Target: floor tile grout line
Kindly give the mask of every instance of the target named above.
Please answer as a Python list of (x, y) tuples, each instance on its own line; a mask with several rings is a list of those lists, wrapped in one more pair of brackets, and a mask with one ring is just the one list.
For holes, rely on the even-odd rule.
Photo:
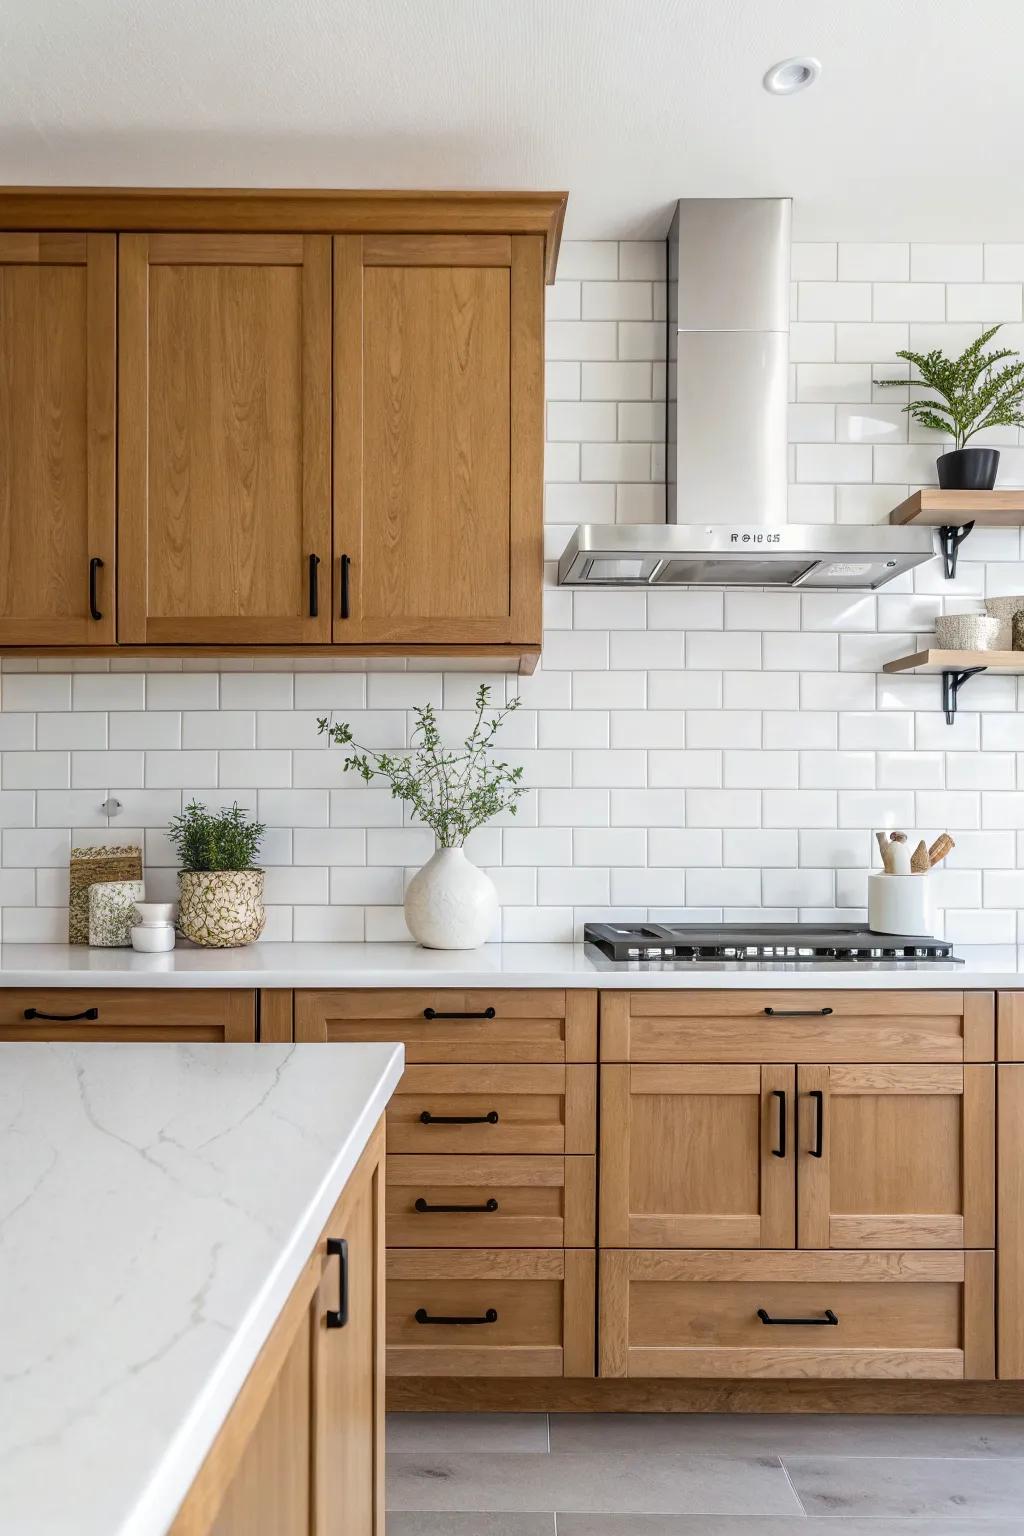
[(808, 1518), (808, 1513), (798, 1492), (783, 1457), (779, 1455), (778, 1460), (787, 1482), (797, 1502), (800, 1512), (805, 1519)]

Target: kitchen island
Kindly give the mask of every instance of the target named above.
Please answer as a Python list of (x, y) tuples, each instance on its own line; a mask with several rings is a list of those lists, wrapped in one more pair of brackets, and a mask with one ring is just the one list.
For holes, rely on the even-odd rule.
[[(313, 1498), (303, 1482), (336, 1475), (346, 1446), (339, 1401), (355, 1384), (333, 1381), (330, 1351), (339, 1340), (349, 1369), (358, 1354), (369, 1375), (380, 1356), (375, 1324), (382, 1188), (380, 1119), (403, 1070), (402, 1046), (370, 1043), (325, 1052), (309, 1045), (0, 1044), (0, 1358), (4, 1382), (0, 1418), (0, 1527), (7, 1536), (162, 1536), (167, 1533), (270, 1531), (273, 1525), (251, 1519), (254, 1445), (265, 1461), (277, 1440), (272, 1494), (255, 1489), (255, 1498)], [(379, 1381), (361, 1384), (371, 1406), (361, 1426), (363, 1475), (372, 1478), (381, 1403)], [(325, 1332), (325, 1301), (338, 1308), (341, 1264), (352, 1274), (347, 1327)], [(334, 1468), (317, 1468), (316, 1435), (330, 1430)], [(350, 1211), (344, 1200), (363, 1180), (366, 1206)], [(340, 1256), (326, 1246), (336, 1224), (349, 1249)], [(302, 1426), (305, 1370), (305, 1406), (320, 1409), (320, 1424)]]

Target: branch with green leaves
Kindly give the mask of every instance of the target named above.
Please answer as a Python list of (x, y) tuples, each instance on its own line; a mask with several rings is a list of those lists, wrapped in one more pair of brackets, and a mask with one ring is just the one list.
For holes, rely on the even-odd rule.
[[(934, 391), (936, 398), (912, 400), (902, 409), (922, 426), (953, 436), (954, 448), (960, 450), (977, 433), (992, 426), (1024, 426), (1024, 362), (1013, 349), (1005, 348), (986, 353), (984, 349), (1000, 328), (998, 324), (985, 331), (955, 359), (949, 359), (938, 349), (925, 353), (902, 349), (895, 354), (915, 367), (920, 377), (909, 380), (910, 386), (920, 384)], [(882, 387), (907, 387), (907, 379), (883, 379), (875, 381)], [(1001, 367), (997, 366), (1010, 358), (1018, 359)]]
[(461, 847), (471, 832), (505, 810), (515, 816), (518, 801), (526, 791), (522, 783), (523, 769), (492, 758), (494, 740), (503, 722), (520, 706), (518, 696), (485, 721), (490, 695), (490, 686), (481, 683), (475, 695), (475, 714), (470, 732), (458, 748), (445, 747), (433, 707), (428, 704), (414, 709), (415, 720), (410, 753), (401, 755), (359, 747), (349, 723), (332, 723), (326, 718), (318, 718), (318, 729), (333, 745), (354, 748), (343, 762), (343, 770), (357, 772), (367, 784), (380, 777), (389, 783), (392, 796), (409, 804), (413, 818), (432, 828), (442, 848)]

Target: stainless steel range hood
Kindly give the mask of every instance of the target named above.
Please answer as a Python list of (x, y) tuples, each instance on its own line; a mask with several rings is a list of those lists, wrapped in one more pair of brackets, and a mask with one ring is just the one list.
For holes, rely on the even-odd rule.
[(647, 525), (583, 525), (574, 532), (559, 562), (559, 584), (644, 587), (674, 585), (771, 586), (873, 589), (932, 557), (936, 551), (930, 530), (882, 526), (787, 523), (787, 396), (791, 201), (787, 199), (692, 199), (679, 201), (668, 239), (668, 347), (666, 403), (667, 523)]

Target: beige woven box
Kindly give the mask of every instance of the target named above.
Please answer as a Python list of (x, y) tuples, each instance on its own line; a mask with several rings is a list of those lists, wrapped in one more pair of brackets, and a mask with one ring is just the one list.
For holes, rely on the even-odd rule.
[(72, 847), (70, 858), (69, 944), (89, 944), (89, 887), (95, 883), (118, 881), (139, 881), (142, 877), (142, 851), (139, 846), (123, 846)]

